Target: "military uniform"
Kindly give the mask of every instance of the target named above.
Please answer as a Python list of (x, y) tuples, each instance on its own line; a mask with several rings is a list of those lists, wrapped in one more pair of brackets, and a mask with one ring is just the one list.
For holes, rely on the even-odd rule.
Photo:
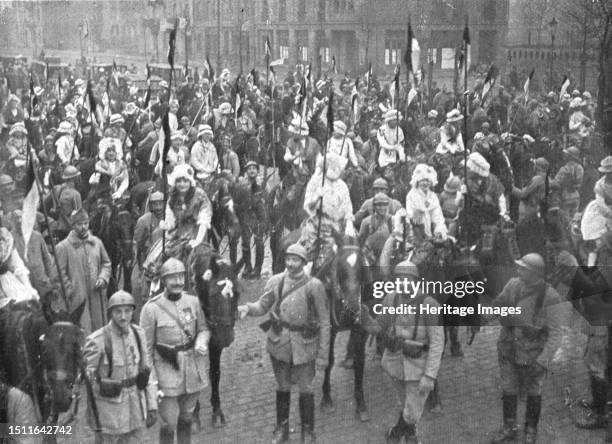
[(158, 382), (159, 390), (163, 392), (163, 397), (159, 405), (159, 413), (163, 430), (160, 434), (168, 433), (171, 437), (178, 426), (190, 427), (193, 413), (200, 391), (208, 386), (208, 374), (205, 356), (198, 354), (195, 350), (199, 344), (208, 344), (210, 335), (205, 318), (198, 299), (184, 292), (177, 301), (170, 300), (165, 292), (148, 301), (142, 309), (140, 323), (145, 333), (148, 359), (153, 365), (153, 373)]
[(570, 220), (572, 219), (578, 210), (580, 203), (580, 196), (579, 191), (582, 185), (584, 174), (583, 166), (578, 163), (577, 159), (571, 158), (567, 163), (560, 168), (555, 177), (550, 183), (551, 187), (559, 187), (558, 198), (560, 202), (562, 210)]
[[(146, 412), (157, 409), (156, 389), (157, 385), (154, 378), (149, 377), (144, 390), (137, 387), (137, 377), (141, 371), (152, 368), (146, 352), (148, 346), (143, 329), (132, 324), (130, 329), (124, 333), (112, 322), (88, 336), (84, 350), (84, 357), (89, 376), (94, 382), (94, 396), (97, 406), (100, 422), (102, 443), (142, 443), (142, 431), (146, 424)], [(121, 384), (121, 389), (114, 393), (105, 393), (100, 385)], [(89, 423), (92, 428), (97, 426), (91, 408), (89, 412)]]

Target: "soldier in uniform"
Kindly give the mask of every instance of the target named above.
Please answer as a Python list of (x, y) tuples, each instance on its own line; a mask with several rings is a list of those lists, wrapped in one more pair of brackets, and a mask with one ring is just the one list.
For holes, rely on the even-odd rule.
[(267, 283), (263, 294), (257, 302), (249, 303), (238, 307), (240, 317), (253, 316), (262, 316), (270, 312), (270, 320), (261, 325), (268, 335), (267, 349), (270, 354), (277, 383), (276, 402), (277, 421), (273, 443), (287, 442), (289, 438), (289, 417), (291, 390), (292, 382), (299, 386), (299, 404), (302, 429), (302, 442), (316, 443), (314, 431), (314, 405), (313, 382), (316, 367), (322, 370), (327, 366), (330, 331), (329, 309), (327, 305), (327, 298), (323, 284), (317, 278), (306, 275), (304, 269), (307, 259), (307, 253), (304, 247), (298, 244), (293, 244), (287, 249), (285, 261), (286, 271), (273, 276)]
[(427, 159), (433, 154), (440, 141), (440, 130), (437, 125), (438, 113), (436, 110), (430, 110), (427, 115), (427, 124), (420, 129), (420, 133), (422, 140), (421, 150)]
[(161, 400), (159, 404), (160, 428), (160, 444), (173, 444), (175, 431), (177, 436), (177, 444), (190, 444), (193, 413), (200, 393), (208, 384), (208, 377), (206, 359), (210, 334), (198, 298), (184, 292), (185, 278), (185, 268), (182, 262), (174, 258), (170, 258), (161, 266), (160, 273), (164, 289), (162, 293), (148, 301), (142, 309), (140, 324), (145, 333), (147, 348), (148, 362), (153, 362), (153, 372), (158, 382), (158, 388), (161, 393)]
[[(241, 225), (242, 253), (242, 257), (245, 262), (245, 269), (243, 273), (243, 278), (248, 279), (259, 279), (264, 257), (264, 240), (263, 240), (267, 218), (264, 197), (264, 189), (257, 179), (259, 167), (256, 161), (251, 160), (246, 163), (246, 175), (238, 183), (234, 196), (236, 212)], [(255, 263), (253, 269), (251, 259), (251, 238), (252, 236), (255, 244)], [(230, 245), (234, 252), (237, 247), (237, 240)]]
[(520, 384), (527, 394), (525, 421), (525, 444), (535, 444), (541, 408), (541, 394), (542, 384), (554, 354), (560, 344), (563, 313), (562, 301), (558, 293), (545, 280), (545, 266), (543, 258), (538, 253), (530, 253), (517, 260), (518, 270), (518, 277), (510, 280), (493, 302), (494, 306), (522, 308), (519, 314), (500, 317), (502, 327), (498, 341), (498, 348), (502, 390), (503, 415), (504, 425), (492, 438), (492, 443), (501, 443), (515, 440), (518, 434), (517, 419), (517, 406)]
[(14, 182), (11, 176), (4, 174), (0, 174), (0, 218), (3, 226), (8, 226), (8, 216), (15, 210), (19, 208), (18, 200), (16, 198), (15, 187)]
[(299, 117), (292, 119), (287, 131), (293, 136), (288, 139), (283, 160), (293, 165), (297, 170), (305, 166), (311, 175), (315, 170), (317, 156), (323, 151), (317, 140), (309, 135), (309, 129), (307, 123), (302, 121)]
[(71, 165), (65, 167), (62, 176), (63, 184), (55, 186), (51, 192), (44, 200), (44, 205), (48, 208), (52, 208), (51, 213), (58, 222), (57, 227), (55, 231), (58, 239), (61, 240), (67, 236), (71, 228), (71, 222), (70, 217), (72, 213), (82, 207), (81, 195), (76, 188), (76, 184), (81, 174), (77, 168)]
[[(385, 313), (377, 317), (375, 326), (370, 329), (370, 333), (382, 333), (385, 347), (381, 363), (382, 367), (389, 376), (401, 407), (398, 422), (385, 433), (386, 444), (399, 443), (404, 439), (406, 443), (417, 443), (417, 425), (420, 420), (429, 393), (433, 390), (441, 362), (444, 345), (444, 331), (438, 315), (420, 313), (420, 306), (439, 307), (438, 302), (430, 296), (422, 294), (397, 293), (393, 292), (385, 296), (382, 303), (383, 307), (401, 307), (407, 305), (415, 307), (415, 314), (391, 314)], [(420, 278), (416, 266), (407, 260), (397, 264), (394, 273), (396, 277), (416, 281)]]
[(581, 159), (580, 150), (576, 147), (572, 146), (563, 151), (568, 162), (560, 168), (553, 180), (549, 181), (552, 189), (556, 189), (558, 194), (558, 199), (561, 209), (567, 218), (571, 220), (577, 212), (580, 205), (580, 196), (579, 191), (582, 185), (584, 174), (584, 170), (581, 164)]
[(520, 199), (519, 208), (519, 215), (518, 220), (519, 222), (524, 219), (538, 213), (542, 201), (546, 198), (545, 191), (545, 180), (549, 167), (548, 161), (544, 158), (539, 158), (534, 161), (535, 175), (527, 185), (521, 189), (513, 186), (512, 195)]
[[(147, 350), (148, 346), (143, 329), (132, 323), (132, 318), (136, 306), (133, 297), (127, 292), (120, 290), (112, 295), (108, 303), (108, 313), (110, 322), (87, 337), (84, 349), (84, 357), (89, 378), (94, 382), (94, 397), (97, 407), (100, 431), (96, 433), (96, 444), (140, 444), (143, 440), (143, 427), (150, 427), (156, 422), (157, 416), (156, 381), (150, 377), (151, 363), (148, 359)], [(98, 427), (90, 403), (89, 422), (91, 428)]]

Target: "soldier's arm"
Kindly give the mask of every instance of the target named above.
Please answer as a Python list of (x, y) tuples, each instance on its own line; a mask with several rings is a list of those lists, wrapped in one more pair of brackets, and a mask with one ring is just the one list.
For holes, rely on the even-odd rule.
[(209, 343), (210, 335), (210, 331), (203, 311), (201, 306), (199, 302), (197, 304), (197, 343), (203, 343), (207, 345)]
[(249, 316), (262, 316), (266, 314), (271, 308), (274, 303), (276, 298), (274, 290), (278, 284), (278, 278), (273, 277), (269, 280), (264, 289), (264, 292), (258, 301), (245, 304), (249, 309)]
[(561, 344), (562, 334), (561, 327), (568, 326), (569, 310), (568, 304), (563, 301), (556, 291), (552, 287), (548, 287), (546, 293), (546, 297), (551, 299), (546, 308), (546, 321), (548, 329), (548, 337), (543, 349), (537, 359), (537, 363), (546, 368), (548, 368), (551, 361), (555, 353)]
[(98, 341), (102, 334), (95, 332), (88, 336), (83, 351), (83, 356), (85, 363), (87, 375), (91, 379), (96, 379), (100, 363), (103, 357), (103, 348), (98, 345)]
[(313, 297), (320, 329), (319, 335), (319, 347), (316, 360), (317, 366), (326, 367), (328, 363), (330, 333), (331, 329), (329, 309), (327, 301), (327, 297), (324, 286), (318, 279), (314, 279), (311, 289)]
[(145, 351), (147, 363), (149, 363), (151, 370), (149, 384), (157, 384), (157, 377), (154, 362), (154, 351), (156, 331), (156, 321), (153, 303), (147, 302), (143, 307), (140, 316), (140, 326), (144, 332), (145, 343), (143, 344)]
[[(158, 407), (157, 402), (157, 381), (151, 375), (144, 393), (146, 398), (147, 406), (147, 410), (157, 410)], [(135, 327), (141, 341), (142, 349), (142, 367), (150, 369), (153, 373), (153, 362), (149, 359), (148, 346), (148, 341), (145, 333), (142, 327)]]
[(107, 285), (110, 281), (111, 269), (111, 264), (110, 259), (108, 255), (104, 246), (101, 241), (98, 241), (100, 252), (100, 269), (98, 279), (103, 280)]

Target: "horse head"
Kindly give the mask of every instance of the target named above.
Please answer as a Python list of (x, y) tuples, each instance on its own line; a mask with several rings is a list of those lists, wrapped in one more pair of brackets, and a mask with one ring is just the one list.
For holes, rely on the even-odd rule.
[(51, 403), (51, 411), (56, 414), (67, 411), (71, 406), (74, 385), (83, 363), (81, 349), (84, 337), (82, 329), (73, 323), (60, 321), (50, 325), (40, 339), (42, 363), (46, 377), (46, 383)]
[(338, 249), (335, 259), (337, 283), (338, 283), (343, 300), (344, 306), (353, 313), (359, 313), (361, 308), (361, 300), (363, 285), (369, 281), (369, 265), (356, 239), (352, 237), (343, 236), (334, 231), (332, 234), (336, 242)]

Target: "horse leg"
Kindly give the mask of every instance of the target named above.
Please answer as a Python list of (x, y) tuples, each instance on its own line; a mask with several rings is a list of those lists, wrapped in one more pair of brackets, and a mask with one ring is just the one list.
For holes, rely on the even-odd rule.
[(323, 397), (321, 403), (321, 408), (323, 412), (328, 414), (335, 412), (335, 408), (331, 396), (330, 377), (334, 362), (334, 349), (335, 339), (337, 334), (337, 330), (332, 326), (330, 334), (329, 347), (328, 365), (325, 370), (324, 376), (324, 380), (322, 389), (323, 393)]
[(365, 363), (365, 352), (368, 334), (365, 330), (358, 325), (355, 325), (351, 330), (351, 334), (354, 338), (353, 348), (354, 358), (354, 393), (356, 404), (356, 412), (362, 422), (366, 422), (370, 420), (365, 401), (363, 390), (363, 386)]
[(211, 344), (209, 352), (209, 372), (211, 384), (211, 396), (210, 400), (213, 411), (212, 414), (212, 426), (217, 428), (225, 426), (226, 420), (221, 408), (219, 389), (221, 372), (220, 365), (221, 360), (222, 348), (215, 345)]

